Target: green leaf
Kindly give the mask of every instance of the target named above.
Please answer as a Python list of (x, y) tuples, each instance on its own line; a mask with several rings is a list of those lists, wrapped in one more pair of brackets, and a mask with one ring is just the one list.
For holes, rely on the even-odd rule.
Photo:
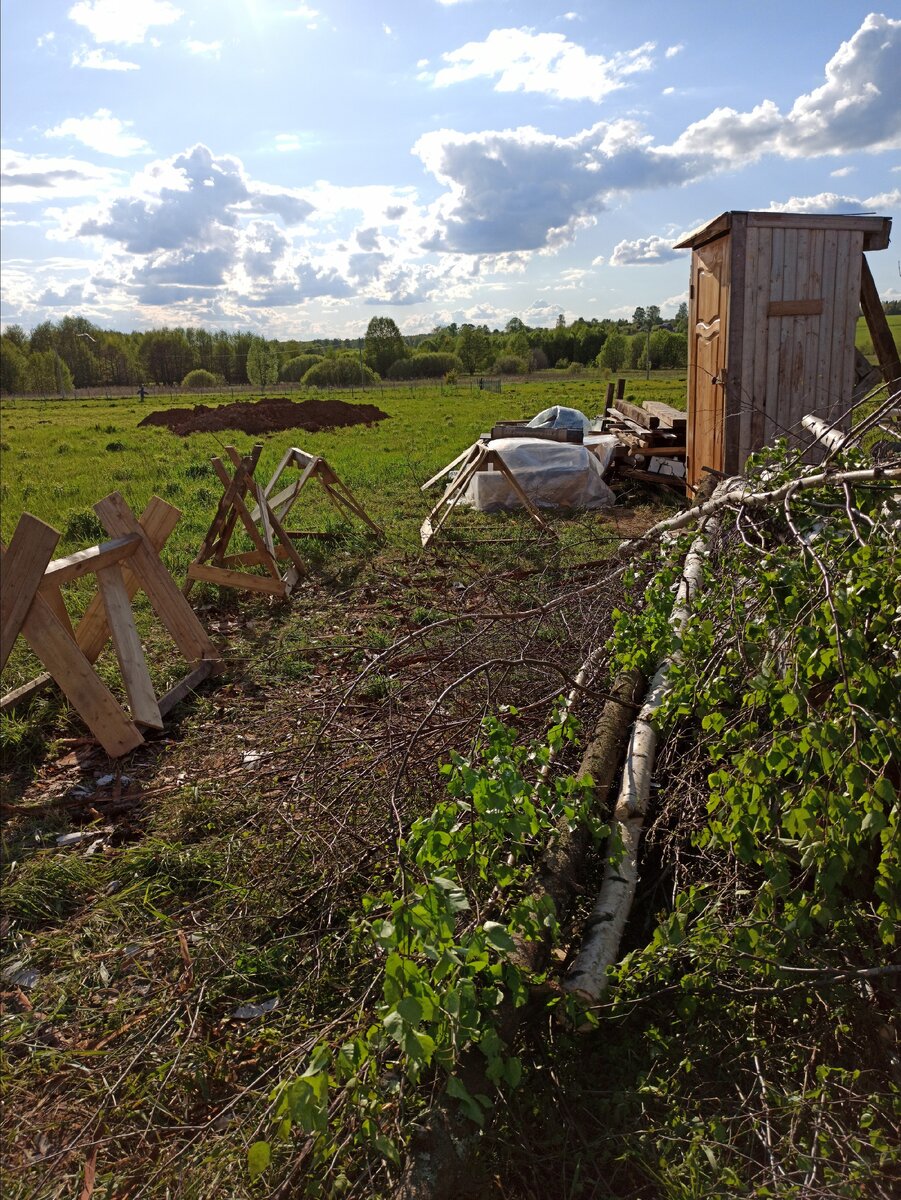
[(264, 1141), (257, 1141), (249, 1147), (247, 1156), (249, 1173), (251, 1180), (256, 1180), (269, 1166), (271, 1159), (271, 1148), (269, 1143)]
[(515, 948), (515, 943), (505, 927), (498, 922), (486, 921), (483, 927), (489, 945), (500, 953), (511, 953)]

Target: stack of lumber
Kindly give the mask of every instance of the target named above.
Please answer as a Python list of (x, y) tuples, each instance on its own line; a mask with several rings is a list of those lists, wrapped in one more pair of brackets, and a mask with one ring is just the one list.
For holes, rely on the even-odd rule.
[[(672, 475), (658, 476), (658, 471), (642, 469), (651, 464), (654, 459), (667, 459), (678, 462), (685, 461), (687, 419), (685, 414), (662, 402), (646, 401), (641, 407), (624, 399), (617, 399), (613, 405), (608, 405), (603, 427), (604, 431), (616, 433), (622, 447), (617, 456), (619, 474), (626, 477), (670, 483), (681, 488), (681, 481)], [(640, 460), (641, 466), (632, 463), (636, 459)]]

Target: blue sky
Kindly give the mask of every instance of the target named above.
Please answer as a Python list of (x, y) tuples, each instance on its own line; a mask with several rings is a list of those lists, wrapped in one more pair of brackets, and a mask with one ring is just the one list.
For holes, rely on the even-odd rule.
[(671, 313), (687, 290), (688, 260), (671, 243), (725, 209), (876, 212), (896, 218), (893, 245), (869, 258), (882, 297), (901, 297), (901, 13), (844, 0), (757, 0), (712, 8), (706, 3), (576, 3), (572, 9), (519, 0), (310, 0), (37, 0), (2, 0), (2, 322), (26, 325), (79, 313), (107, 328), (138, 329), (165, 323), (253, 329), (272, 337), (358, 336), (375, 313), (391, 315), (408, 334), (454, 319), (503, 326), (512, 315), (536, 326), (567, 318), (629, 315), (637, 304), (656, 303)]

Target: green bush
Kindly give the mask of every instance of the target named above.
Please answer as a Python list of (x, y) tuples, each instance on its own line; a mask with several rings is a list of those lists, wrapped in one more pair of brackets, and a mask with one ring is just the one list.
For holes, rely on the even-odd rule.
[(463, 364), (457, 355), (446, 352), (428, 352), (415, 355), (410, 358), (396, 360), (389, 369), (386, 377), (391, 380), (400, 380), (426, 378), (443, 378), (450, 371), (462, 371)]
[(307, 371), (302, 381), (305, 385), (319, 387), (346, 387), (372, 385), (380, 382), (379, 376), (369, 367), (361, 364), (356, 354), (322, 360)]
[(290, 359), (283, 364), (279, 372), (279, 382), (301, 382), (308, 371), (314, 366), (323, 361), (323, 356), (312, 354), (303, 354)]
[(504, 355), (495, 360), (494, 367), (495, 372), (499, 374), (514, 375), (525, 375), (528, 371), (528, 364), (524, 359), (515, 355)]
[(219, 376), (205, 369), (198, 368), (192, 370), (185, 375), (181, 385), (183, 388), (194, 389), (210, 388), (221, 386), (224, 382), (221, 376)]

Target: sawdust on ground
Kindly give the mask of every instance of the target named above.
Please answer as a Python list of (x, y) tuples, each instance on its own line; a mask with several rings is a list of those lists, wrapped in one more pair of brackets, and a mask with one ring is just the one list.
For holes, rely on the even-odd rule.
[(176, 408), (150, 413), (140, 422), (139, 426), (163, 426), (182, 437), (197, 432), (210, 432), (224, 430), (238, 430), (250, 434), (302, 429), (308, 432), (317, 432), (360, 424), (370, 424), (387, 418), (387, 414), (374, 405), (349, 403), (345, 401), (312, 399), (297, 403), (285, 397), (272, 397), (253, 402), (238, 402), (216, 407), (201, 405), (189, 408)]

